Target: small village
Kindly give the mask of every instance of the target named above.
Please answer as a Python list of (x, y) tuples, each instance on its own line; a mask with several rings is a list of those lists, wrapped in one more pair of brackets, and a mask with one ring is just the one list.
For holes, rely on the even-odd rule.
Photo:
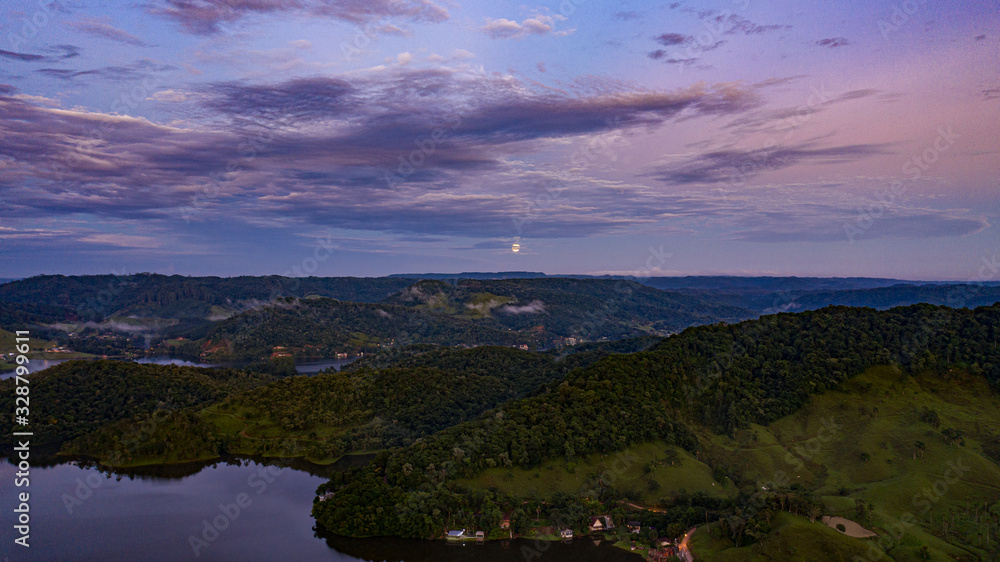
[[(649, 541), (636, 538), (627, 538), (623, 541), (615, 534), (609, 534), (618, 529), (610, 515), (598, 515), (590, 517), (586, 537), (596, 545), (600, 545), (602, 541), (614, 541), (616, 545), (641, 554), (645, 551), (646, 560), (657, 562), (664, 562), (672, 560), (690, 560), (686, 545), (686, 539), (693, 530), (686, 533), (683, 539), (657, 538), (650, 547)], [(570, 543), (575, 537), (574, 531), (569, 528), (558, 529), (550, 527), (533, 528), (530, 538), (545, 540), (559, 540)], [(463, 528), (446, 530), (444, 538), (448, 541), (472, 541), (483, 544), (486, 540), (485, 532), (481, 530), (471, 531)], [(639, 535), (644, 529), (640, 522), (631, 520), (625, 523), (628, 535)], [(499, 528), (508, 532), (508, 539), (521, 538), (514, 535), (511, 529), (510, 514), (505, 514)]]

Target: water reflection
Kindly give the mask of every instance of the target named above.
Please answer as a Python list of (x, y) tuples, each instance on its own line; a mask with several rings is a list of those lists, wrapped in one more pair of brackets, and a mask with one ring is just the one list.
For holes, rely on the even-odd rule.
[(460, 542), (426, 541), (394, 538), (358, 539), (331, 536), (326, 538), (327, 544), (335, 551), (364, 560), (375, 560), (389, 562), (472, 562), (504, 562), (532, 560), (543, 560), (549, 562), (640, 562), (642, 557), (615, 547), (606, 541), (594, 540), (588, 537), (579, 538), (566, 542), (537, 541), (520, 539), (479, 543), (472, 541)]
[[(212, 368), (218, 367), (239, 368), (246, 366), (248, 362), (205, 363), (170, 357), (146, 357), (133, 360), (137, 363), (163, 365), (173, 365)], [(331, 368), (338, 371), (344, 366), (355, 361), (357, 356), (344, 359), (334, 359), (312, 360), (296, 362), (296, 370), (299, 374), (312, 375)], [(74, 359), (32, 359), (29, 364), (30, 370), (32, 374)], [(16, 371), (0, 372), (0, 380), (15, 377)], [(119, 360), (131, 360), (129, 359), (115, 359)]]
[[(587, 537), (568, 544), (520, 540), (458, 545), (432, 541), (387, 538), (355, 539), (317, 535), (310, 512), (316, 488), (327, 479), (321, 472), (336, 469), (307, 464), (290, 466), (279, 459), (229, 457), (219, 461), (128, 470), (101, 468), (83, 461), (63, 462), (49, 466), (31, 465), (31, 548), (15, 547), (6, 530), (0, 554), (16, 560), (331, 560), (343, 562), (365, 560), (421, 562), (426, 561), (524, 561), (526, 552), (550, 562), (637, 561), (641, 558), (605, 543), (597, 545)], [(6, 485), (0, 487), (0, 509), (13, 509), (17, 492), (25, 490)], [(0, 481), (12, 482), (17, 467), (0, 459)]]

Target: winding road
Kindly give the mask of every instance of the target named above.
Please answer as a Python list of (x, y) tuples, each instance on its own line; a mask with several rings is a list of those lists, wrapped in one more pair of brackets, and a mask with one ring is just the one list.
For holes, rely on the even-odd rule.
[(690, 551), (688, 544), (688, 542), (691, 536), (697, 528), (693, 527), (687, 531), (678, 546), (678, 557), (685, 562), (693, 562), (693, 556)]

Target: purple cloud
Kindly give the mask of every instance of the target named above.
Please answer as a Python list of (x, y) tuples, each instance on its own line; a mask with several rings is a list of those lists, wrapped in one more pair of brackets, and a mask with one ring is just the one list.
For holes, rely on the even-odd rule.
[(816, 45), (824, 47), (835, 48), (849, 45), (849, 41), (845, 38), (841, 37), (837, 37), (833, 38), (828, 38), (816, 41)]
[(82, 32), (92, 36), (106, 38), (126, 44), (139, 47), (146, 47), (151, 45), (142, 39), (123, 30), (117, 28), (109, 24), (107, 20), (103, 20), (94, 18), (87, 18), (76, 22), (68, 22), (68, 25)]
[(871, 144), (858, 144), (819, 148), (810, 143), (797, 147), (781, 147), (744, 150), (732, 149), (707, 152), (670, 166), (662, 166), (655, 171), (652, 176), (668, 184), (711, 184), (728, 182), (738, 184), (769, 170), (783, 169), (802, 163), (833, 164), (850, 162), (873, 156), (888, 154), (887, 145)]
[(211, 0), (158, 0), (148, 8), (151, 13), (164, 16), (178, 22), (185, 31), (195, 34), (213, 34), (219, 32), (219, 24), (235, 22), (253, 14), (304, 14), (331, 18), (357, 24), (365, 24), (385, 18), (396, 18), (418, 22), (440, 22), (448, 19), (449, 15), (446, 9), (428, 0)]

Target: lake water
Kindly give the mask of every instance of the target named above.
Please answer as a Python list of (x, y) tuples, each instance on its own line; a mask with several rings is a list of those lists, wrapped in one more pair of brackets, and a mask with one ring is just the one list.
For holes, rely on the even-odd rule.
[[(327, 359), (315, 361), (308, 361), (296, 362), (296, 369), (299, 374), (314, 374), (331, 367), (337, 370), (357, 359), (355, 356), (347, 359)], [(217, 367), (221, 366), (238, 368), (241, 364), (237, 363), (213, 364), (209, 364), (189, 361), (181, 359), (166, 357), (148, 357), (135, 360), (139, 363), (164, 365), (168, 364), (201, 367)]]
[(323, 560), (343, 561), (372, 560), (419, 562), (475, 561), (525, 561), (524, 548), (533, 548), (542, 555), (531, 558), (554, 562), (625, 561), (635, 562), (642, 559), (606, 544), (596, 546), (588, 539), (578, 539), (569, 544), (516, 541), (455, 545), (439, 541), (419, 541), (399, 539), (348, 539), (337, 537), (322, 538), (315, 535), (310, 510), (315, 489), (326, 478), (306, 471), (246, 459), (226, 464), (146, 468), (147, 474), (107, 475), (94, 468), (70, 463), (30, 468), (30, 549), (14, 545), (9, 515), (17, 505), (16, 493), (25, 489), (11, 486), (17, 469), (5, 459), (0, 461), (0, 508), (5, 513), (0, 539), (0, 555), (15, 560), (279, 560), (296, 561)]
[[(328, 359), (316, 361), (305, 361), (296, 363), (296, 369), (299, 374), (311, 375), (332, 367), (338, 370), (357, 359), (355, 356), (347, 359)], [(237, 363), (217, 364), (211, 364), (189, 361), (182, 359), (166, 357), (147, 357), (134, 360), (139, 363), (164, 365), (168, 364), (199, 367), (228, 367), (239, 368), (242, 364)], [(32, 359), (29, 364), (32, 373), (37, 372), (64, 362), (69, 359)], [(0, 380), (15, 376), (15, 371), (0, 373)]]

